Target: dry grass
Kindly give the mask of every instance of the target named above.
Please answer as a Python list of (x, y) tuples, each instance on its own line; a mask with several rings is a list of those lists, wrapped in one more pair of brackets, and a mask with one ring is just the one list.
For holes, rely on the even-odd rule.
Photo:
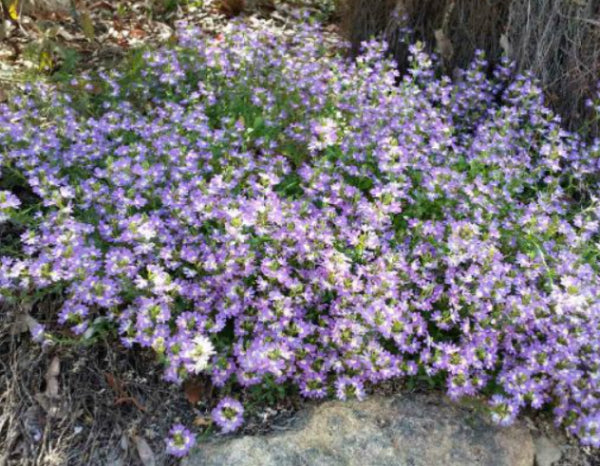
[(600, 2), (596, 0), (512, 0), (507, 34), (510, 45), (510, 55), (519, 65), (520, 69), (530, 69), (539, 77), (553, 107), (562, 115), (569, 126), (576, 127), (587, 121), (593, 134), (598, 134), (598, 125), (592, 121), (584, 106), (585, 98), (590, 97), (600, 79)]
[(501, 53), (500, 37), (507, 22), (509, 0), (347, 0), (343, 5), (343, 31), (352, 45), (352, 51), (355, 55), (359, 50), (360, 41), (382, 34), (390, 44), (390, 51), (403, 69), (407, 63), (407, 44), (398, 41), (402, 36), (402, 29), (407, 28), (413, 31), (413, 39), (423, 41), (431, 52), (443, 52), (440, 40), (449, 42), (452, 54), (441, 53), (448, 61), (447, 65), (449, 69), (466, 66), (471, 60), (476, 49), (484, 49), (490, 57), (499, 57)]
[[(360, 51), (360, 46), (361, 42), (367, 40), (372, 36), (384, 31), (391, 24), (391, 20), (396, 4), (396, 0), (352, 0), (340, 4), (340, 16), (342, 19), (342, 27), (344, 32), (352, 47), (351, 51), (353, 55), (357, 55)], [(390, 28), (390, 32), (393, 33), (393, 28)]]
[(520, 71), (531, 70), (539, 78), (551, 105), (572, 129), (586, 127), (592, 136), (600, 134), (597, 124), (585, 109), (584, 101), (592, 96), (600, 79), (600, 1), (595, 0), (346, 0), (341, 11), (343, 32), (352, 45), (352, 54), (358, 53), (361, 41), (374, 36), (383, 36), (390, 44), (390, 51), (403, 71), (407, 65), (407, 44), (398, 41), (404, 27), (413, 30), (413, 40), (422, 40), (430, 51), (442, 55), (445, 72), (468, 65), (477, 49), (484, 50), (492, 67), (504, 53), (516, 62)]

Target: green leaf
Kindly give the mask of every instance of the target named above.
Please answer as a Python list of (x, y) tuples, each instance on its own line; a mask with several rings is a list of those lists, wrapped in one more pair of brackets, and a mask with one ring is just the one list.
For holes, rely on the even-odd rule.
[(93, 40), (95, 36), (95, 32), (93, 23), (90, 15), (88, 11), (83, 11), (80, 15), (80, 25), (87, 39)]
[(40, 51), (38, 67), (39, 71), (44, 72), (50, 72), (54, 66), (54, 62), (51, 51), (46, 47)]

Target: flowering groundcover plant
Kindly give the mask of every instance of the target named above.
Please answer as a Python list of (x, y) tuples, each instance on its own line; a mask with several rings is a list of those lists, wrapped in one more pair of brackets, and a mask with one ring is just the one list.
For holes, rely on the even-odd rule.
[[(528, 76), (513, 76), (508, 64), (487, 80), (481, 55), (456, 83), (436, 76), (431, 58), (414, 45), (410, 75), (400, 79), (392, 63), (383, 58), (384, 44), (369, 41), (356, 61), (334, 56), (320, 45), (318, 28), (307, 27), (289, 40), (234, 24), (223, 36), (215, 39), (183, 25), (176, 45), (148, 53), (130, 70), (72, 83), (90, 91), (87, 114), (70, 94), (39, 87), (0, 108), (0, 221), (19, 233), (16, 243), (3, 245), (0, 266), (0, 290), (6, 299), (25, 299), (33, 293), (59, 293), (65, 300), (57, 319), (85, 338), (98, 322), (113, 324), (126, 346), (152, 347), (165, 364), (165, 378), (176, 383), (204, 371), (223, 389), (255, 386), (266, 380), (296, 384), (305, 397), (363, 397), (366, 385), (416, 374), (444, 377), (450, 397), (487, 395), (494, 420), (509, 424), (523, 408), (550, 406), (557, 420), (588, 445), (600, 446), (600, 287), (598, 271), (598, 203), (594, 196), (600, 144), (585, 145), (560, 129), (560, 122), (544, 107), (541, 92)], [(171, 448), (179, 453), (189, 448), (187, 430), (177, 425)], [(237, 428), (240, 405), (229, 407)]]

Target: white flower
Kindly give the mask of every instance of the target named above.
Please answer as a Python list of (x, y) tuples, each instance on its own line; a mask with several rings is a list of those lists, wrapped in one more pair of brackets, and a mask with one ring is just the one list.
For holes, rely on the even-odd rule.
[(336, 122), (329, 117), (314, 125), (313, 131), (314, 135), (309, 145), (309, 150), (320, 150), (333, 145), (337, 142), (338, 137), (337, 136), (338, 127)]
[(207, 368), (211, 356), (215, 354), (214, 348), (210, 340), (206, 337), (198, 334), (192, 341), (192, 345), (185, 353), (186, 358), (190, 359), (190, 364), (188, 368), (191, 372), (197, 374)]
[(140, 225), (139, 224), (137, 231), (138, 237), (144, 240), (149, 241), (153, 239), (157, 235), (156, 231), (150, 222), (146, 222)]
[(61, 197), (64, 199), (71, 199), (75, 198), (75, 191), (72, 187), (68, 187), (64, 186), (59, 189), (60, 198)]

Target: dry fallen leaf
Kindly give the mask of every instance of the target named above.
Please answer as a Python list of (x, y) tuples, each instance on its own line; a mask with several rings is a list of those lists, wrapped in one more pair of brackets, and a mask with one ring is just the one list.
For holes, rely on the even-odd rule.
[(90, 6), (90, 8), (92, 11), (100, 8), (104, 9), (113, 10), (115, 7), (113, 5), (106, 1), (99, 1)]
[(196, 379), (189, 379), (184, 382), (183, 388), (186, 398), (190, 404), (194, 405), (200, 401), (205, 391), (205, 387), (203, 383)]
[(504, 54), (508, 57), (510, 57), (512, 52), (511, 48), (510, 43), (506, 34), (502, 34), (500, 37), (500, 45), (502, 49)]
[(434, 31), (434, 36), (436, 41), (436, 45), (441, 57), (444, 62), (449, 63), (453, 56), (454, 52), (453, 44), (450, 39), (441, 28)]
[(122, 388), (120, 384), (116, 379), (111, 373), (104, 373), (105, 377), (108, 384), (115, 392), (119, 397), (122, 393)]
[(9, 0), (8, 5), (8, 13), (10, 18), (16, 21), (20, 20), (19, 19), (19, 1), (17, 0)]
[(12, 335), (16, 335), (27, 332), (29, 330), (29, 326), (27, 320), (27, 314), (19, 314), (16, 318), (13, 324), (11, 329), (11, 333)]
[(211, 425), (212, 424), (212, 420), (208, 417), (199, 416), (194, 419), (193, 424), (194, 426), (199, 427), (206, 427)]
[(141, 39), (141, 38), (145, 37), (146, 33), (144, 30), (137, 28), (130, 30), (130, 37), (137, 39)]
[(144, 466), (156, 466), (156, 461), (155, 456), (152, 450), (146, 440), (142, 437), (136, 435), (133, 439), (136, 445), (137, 450), (141, 461)]
[(119, 405), (125, 403), (131, 403), (135, 405), (137, 409), (144, 412), (147, 410), (146, 409), (135, 397), (131, 396), (124, 396), (126, 397), (121, 397), (116, 399), (115, 401), (115, 405)]
[(59, 37), (63, 39), (68, 42), (71, 42), (75, 40), (75, 36), (68, 32), (65, 28), (61, 27), (59, 27), (56, 32), (56, 37)]
[[(11, 335), (17, 335), (28, 331), (33, 334), (34, 330), (40, 326), (39, 322), (26, 312), (20, 312), (16, 317), (11, 329)], [(4, 90), (0, 87), (0, 102), (3, 102), (3, 96), (8, 97), (4, 92)]]
[(45, 375), (46, 385), (46, 389), (44, 393), (48, 398), (58, 398), (59, 385), (58, 378), (60, 371), (60, 360), (56, 355), (52, 360)]

